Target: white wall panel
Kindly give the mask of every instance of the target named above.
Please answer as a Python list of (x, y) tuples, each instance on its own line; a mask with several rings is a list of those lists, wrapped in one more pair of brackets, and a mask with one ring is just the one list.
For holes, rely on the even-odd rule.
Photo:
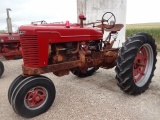
[[(101, 16), (106, 12), (110, 12), (114, 13), (115, 17), (116, 15), (116, 20), (117, 22), (115, 23), (120, 23), (125, 25), (126, 24), (126, 14), (127, 0), (77, 0), (77, 13), (78, 15), (82, 13), (83, 14), (87, 17), (86, 23), (97, 21), (95, 20), (99, 20), (103, 17)], [(114, 47), (117, 47), (118, 43), (121, 47), (121, 43), (125, 41), (125, 26), (124, 27), (119, 33), (119, 35), (115, 44), (114, 43)], [(120, 39), (120, 44), (119, 42)]]

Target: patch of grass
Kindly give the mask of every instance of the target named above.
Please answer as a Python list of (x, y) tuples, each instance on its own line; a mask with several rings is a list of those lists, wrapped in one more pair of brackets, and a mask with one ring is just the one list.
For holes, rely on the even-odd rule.
[(160, 51), (160, 23), (146, 23), (144, 24), (130, 24), (126, 25), (126, 36), (128, 37), (132, 35), (133, 34), (140, 32), (144, 32), (149, 34), (152, 35), (153, 38), (155, 39), (157, 46), (158, 51)]

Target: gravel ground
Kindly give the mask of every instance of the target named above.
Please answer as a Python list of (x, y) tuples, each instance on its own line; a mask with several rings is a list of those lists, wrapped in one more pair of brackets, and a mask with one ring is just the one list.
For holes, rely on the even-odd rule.
[[(155, 76), (153, 78), (149, 88), (146, 92), (138, 96), (134, 96), (128, 95), (121, 91), (117, 85), (115, 77), (116, 73), (115, 73), (114, 69), (105, 70), (100, 68), (93, 76), (86, 78), (78, 78), (70, 73), (69, 75), (61, 77), (57, 77), (50, 73), (44, 75), (48, 77), (54, 82), (56, 89), (57, 93), (55, 101), (49, 110), (45, 113), (31, 119), (32, 120), (160, 120), (160, 80), (159, 82), (160, 76), (160, 56), (158, 56), (157, 68), (155, 72)], [(26, 119), (16, 115), (11, 106), (8, 101), (7, 94), (9, 86), (14, 79), (21, 73), (21, 68), (22, 60), (13, 60), (7, 61), (3, 61), (5, 67), (5, 71), (3, 75), (0, 80), (0, 120), (21, 120)]]

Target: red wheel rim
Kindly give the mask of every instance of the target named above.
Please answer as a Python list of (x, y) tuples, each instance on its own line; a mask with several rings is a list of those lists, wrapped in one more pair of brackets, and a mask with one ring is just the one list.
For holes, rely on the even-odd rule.
[(34, 88), (33, 88), (27, 92), (27, 93), (24, 100), (25, 100), (25, 104), (27, 108), (31, 108), (34, 109), (38, 107), (38, 108), (42, 106), (43, 106), (46, 101), (48, 97), (47, 90), (45, 88), (41, 87), (36, 87)]
[(133, 71), (134, 81), (136, 83), (140, 81), (143, 76), (144, 74), (145, 76), (145, 71), (147, 63), (147, 56), (146, 49), (143, 47), (141, 47), (137, 54), (137, 55), (134, 61)]

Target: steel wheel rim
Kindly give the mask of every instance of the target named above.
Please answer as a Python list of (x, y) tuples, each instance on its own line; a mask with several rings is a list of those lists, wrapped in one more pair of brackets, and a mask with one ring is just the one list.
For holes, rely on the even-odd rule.
[(46, 88), (40, 86), (36, 86), (38, 87), (35, 87), (29, 90), (25, 96), (24, 101), (24, 103), (25, 107), (31, 110), (35, 110), (38, 109), (43, 106), (46, 102), (48, 98), (48, 90), (47, 92)]
[(137, 56), (135, 57), (133, 69), (133, 76), (135, 84), (139, 87), (141, 87), (145, 85), (149, 79), (151, 73), (153, 68), (153, 59), (154, 61), (153, 55), (153, 51), (151, 45), (146, 43), (147, 44), (142, 45), (138, 52), (137, 51)]

